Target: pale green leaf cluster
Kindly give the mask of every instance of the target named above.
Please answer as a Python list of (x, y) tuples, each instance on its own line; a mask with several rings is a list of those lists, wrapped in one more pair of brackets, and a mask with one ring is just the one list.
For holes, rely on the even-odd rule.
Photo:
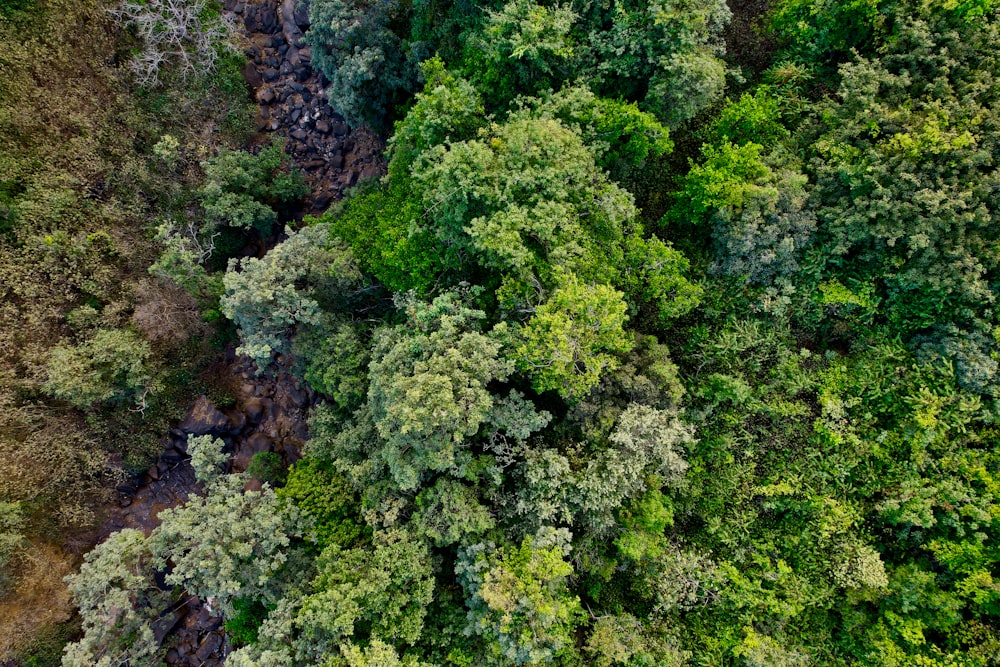
[(297, 231), (288, 230), (288, 238), (261, 259), (232, 260), (224, 279), (226, 291), (220, 302), (223, 313), (239, 327), (241, 339), (240, 352), (253, 358), (262, 372), (269, 364), (273, 353), (288, 351), (290, 329), (299, 324), (316, 325), (322, 322), (320, 300), (331, 300), (357, 282), (360, 276), (349, 250), (330, 240), (328, 227), (314, 224)]

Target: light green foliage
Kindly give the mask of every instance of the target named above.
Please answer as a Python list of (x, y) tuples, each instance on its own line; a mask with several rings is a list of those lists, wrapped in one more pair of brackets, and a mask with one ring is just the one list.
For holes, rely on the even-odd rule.
[(622, 556), (636, 562), (646, 559), (654, 559), (662, 556), (667, 548), (667, 542), (664, 531), (673, 524), (672, 508), (668, 500), (659, 490), (654, 482), (647, 482), (648, 490), (642, 495), (633, 499), (627, 507), (623, 507), (619, 512), (619, 519), (624, 530), (615, 540), (615, 545)]
[(27, 546), (27, 541), (22, 533), (25, 521), (20, 503), (8, 502), (0, 502), (0, 596), (5, 592), (10, 581), (9, 566), (13, 564), (22, 549)]
[(622, 171), (629, 166), (642, 166), (647, 158), (665, 155), (672, 151), (673, 143), (669, 137), (669, 131), (652, 114), (640, 110), (635, 103), (599, 97), (586, 87), (571, 86), (554, 93), (544, 91), (539, 99), (527, 100), (530, 117), (552, 118), (577, 131), (586, 145), (594, 148), (600, 166), (611, 170), (613, 174)]
[(495, 103), (502, 104), (520, 94), (533, 94), (549, 88), (566, 77), (574, 51), (569, 33), (578, 15), (568, 6), (547, 7), (528, 0), (509, 0), (500, 10), (488, 12), (483, 29), (472, 37), (467, 45), (466, 66), (470, 75)]
[(62, 346), (53, 348), (48, 359), (45, 390), (55, 398), (69, 402), (73, 406), (84, 409), (103, 403), (120, 403), (132, 400), (141, 400), (142, 393), (153, 388), (153, 379), (147, 365), (151, 352), (149, 345), (142, 337), (132, 331), (121, 329), (99, 329), (90, 339), (74, 346)]
[(750, 199), (762, 191), (771, 175), (771, 171), (761, 158), (762, 146), (751, 142), (741, 145), (725, 142), (716, 146), (707, 144), (702, 147), (702, 161), (693, 165), (684, 180), (684, 187), (677, 197), (680, 202), (670, 216), (676, 219), (687, 219), (693, 222), (703, 221), (716, 210), (728, 208), (739, 209)]
[(651, 627), (645, 622), (629, 614), (602, 616), (596, 620), (584, 648), (589, 664), (595, 667), (638, 667), (644, 665), (656, 665), (660, 667), (684, 667), (690, 654), (677, 648), (664, 630), (655, 626)]
[(737, 100), (728, 100), (711, 126), (709, 133), (713, 144), (730, 142), (741, 145), (753, 142), (765, 147), (770, 147), (790, 135), (789, 131), (782, 125), (782, 99), (779, 92), (773, 91), (767, 86), (760, 86), (752, 93), (745, 93)]
[(307, 458), (299, 462), (290, 469), (286, 484), (276, 492), (279, 498), (290, 500), (309, 521), (318, 546), (322, 548), (330, 544), (337, 544), (343, 547), (353, 547), (365, 536), (366, 531), (356, 513), (356, 495), (343, 477), (336, 472), (331, 465), (312, 458)]
[(321, 322), (321, 303), (331, 304), (360, 278), (350, 251), (330, 239), (329, 230), (324, 224), (308, 226), (296, 232), (289, 230), (287, 239), (277, 246), (262, 259), (248, 258), (241, 261), (232, 260), (224, 279), (226, 293), (219, 302), (223, 313), (239, 327), (242, 344), (238, 350), (254, 359), (261, 372), (269, 365), (272, 353), (287, 350), (289, 329), (298, 324), (317, 325)]
[(832, 573), (834, 581), (839, 585), (849, 589), (882, 589), (887, 588), (889, 582), (884, 565), (877, 551), (866, 545), (859, 545), (847, 551)]
[(127, 529), (115, 533), (87, 554), (79, 573), (68, 577), (67, 582), (81, 615), (84, 637), (66, 647), (62, 663), (63, 667), (117, 667), (127, 660), (142, 664), (153, 664), (158, 647), (152, 628), (154, 621), (170, 603), (170, 596), (156, 587), (153, 577), (156, 562), (141, 531)]
[[(329, 626), (328, 615), (339, 608), (339, 613), (344, 614), (353, 607), (357, 618), (353, 622), (367, 627), (372, 634), (385, 640), (412, 643), (420, 636), (426, 605), (431, 601), (433, 586), (430, 571), (429, 555), (425, 546), (404, 533), (378, 534), (371, 550), (362, 549), (344, 550), (334, 544), (326, 548), (317, 561), (318, 574), (313, 583), (316, 593), (303, 599), (299, 618), (333, 634), (339, 630), (339, 622)], [(350, 627), (344, 626), (344, 637), (353, 634)]]
[(366, 124), (380, 128), (394, 108), (417, 88), (416, 63), (433, 54), (418, 42), (410, 42), (408, 31), (399, 28), (408, 24), (411, 11), (410, 4), (396, 1), (363, 3), (348, 2), (344, 0), (318, 0), (309, 4), (310, 28), (306, 34), (306, 41), (312, 47), (315, 66), (332, 82), (328, 89), (331, 107), (343, 114), (351, 125)]
[(751, 627), (746, 627), (744, 640), (734, 649), (734, 655), (740, 658), (747, 667), (805, 667), (811, 663), (810, 656), (799, 649), (785, 647), (773, 638), (759, 633)]
[(534, 537), (526, 537), (519, 546), (497, 548), (490, 545), (474, 545), (464, 550), (456, 567), (456, 573), (466, 591), (469, 609), (469, 631), (490, 640), (485, 664), (534, 664), (552, 661), (573, 649), (575, 628), (583, 618), (579, 599), (568, 590), (567, 579), (573, 572), (572, 566), (564, 559), (566, 535), (550, 529)]
[(587, 285), (572, 275), (567, 275), (545, 303), (539, 306), (532, 317), (518, 333), (519, 340), (513, 354), (519, 368), (528, 373), (536, 390), (541, 391), (556, 390), (564, 399), (575, 400), (583, 397), (599, 382), (602, 374), (614, 370), (618, 365), (617, 355), (626, 353), (632, 348), (632, 341), (623, 328), (626, 321), (626, 306), (620, 292), (603, 285)]
[(198, 481), (204, 483), (210, 482), (217, 478), (229, 457), (223, 450), (225, 443), (220, 439), (207, 434), (200, 436), (188, 436), (187, 451), (190, 456), (190, 462)]
[(185, 506), (165, 510), (158, 515), (162, 523), (151, 537), (149, 548), (159, 563), (171, 562), (173, 567), (167, 577), (169, 583), (180, 586), (202, 598), (212, 598), (225, 615), (233, 613), (233, 601), (238, 598), (254, 598), (273, 603), (277, 598), (274, 577), (287, 561), (292, 538), (301, 536), (303, 531), (299, 512), (277, 496), (272, 488), (265, 486), (262, 491), (242, 491), (243, 479), (236, 474), (219, 478), (204, 497), (191, 497)]
[(225, 225), (246, 229), (254, 228), (267, 236), (277, 219), (276, 207), (302, 197), (308, 190), (301, 173), (289, 165), (289, 161), (283, 151), (283, 144), (276, 143), (261, 149), (257, 155), (246, 151), (224, 151), (202, 163), (206, 180), (197, 192), (211, 225)]
[(621, 280), (621, 286), (629, 301), (633, 311), (638, 311), (642, 305), (648, 304), (656, 315), (659, 324), (666, 325), (672, 320), (688, 313), (699, 305), (703, 289), (688, 280), (685, 276), (691, 266), (688, 259), (679, 251), (655, 237), (645, 239), (637, 235), (631, 235), (625, 242), (625, 262)]
[(595, 90), (604, 97), (622, 97), (640, 102), (641, 108), (654, 114), (670, 127), (676, 127), (722, 97), (725, 80), (725, 67), (720, 58), (724, 51), (721, 33), (730, 18), (729, 6), (717, 0), (653, 0), (649, 2), (621, 3), (606, 13), (594, 11), (582, 21), (587, 33), (588, 52), (580, 71), (592, 77)]
[(331, 543), (316, 559), (314, 577), (281, 601), (260, 628), (258, 644), (247, 647), (230, 658), (230, 663), (237, 665), (319, 665), (336, 664), (340, 654), (357, 656), (358, 643), (371, 640), (370, 656), (382, 654), (382, 659), (388, 658), (384, 646), (414, 643), (421, 635), (427, 606), (434, 596), (429, 555), (426, 545), (403, 532), (396, 531), (377, 534), (372, 545), (348, 550)]
[(512, 363), (500, 356), (499, 332), (481, 333), (484, 312), (472, 309), (458, 293), (446, 293), (427, 305), (412, 296), (399, 299), (398, 304), (406, 313), (407, 323), (398, 327), (384, 329), (376, 333), (370, 368), (369, 401), (376, 429), (384, 444), (378, 455), (388, 467), (396, 484), (403, 490), (415, 490), (425, 472), (451, 470), (461, 466), (465, 440), (476, 434), (492, 408), (493, 399), (486, 387), (491, 381), (505, 379), (512, 370)]
[(373, 639), (368, 646), (363, 648), (350, 644), (341, 647), (342, 660), (333, 659), (330, 663), (331, 667), (431, 667), (422, 663), (411, 660), (401, 661), (397, 652), (391, 645), (377, 639)]
[(472, 250), (485, 266), (527, 281), (536, 273), (544, 280), (550, 279), (551, 267), (563, 267), (594, 280), (609, 280), (620, 260), (623, 232), (637, 214), (631, 195), (609, 181), (606, 175), (595, 165), (594, 154), (574, 131), (554, 120), (524, 118), (491, 128), (489, 135), (477, 139), (436, 147), (427, 152), (413, 175), (440, 242)]
[(394, 179), (406, 179), (417, 158), (434, 146), (448, 142), (471, 138), (479, 128), (485, 124), (485, 109), (479, 93), (468, 81), (447, 70), (444, 62), (437, 56), (421, 63), (421, 69), (425, 82), (423, 90), (415, 95), (413, 106), (402, 120), (396, 123), (395, 132), (389, 141), (390, 177)]

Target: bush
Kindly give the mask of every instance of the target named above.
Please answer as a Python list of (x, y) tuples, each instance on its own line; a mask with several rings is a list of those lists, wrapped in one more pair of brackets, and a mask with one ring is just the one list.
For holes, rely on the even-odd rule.
[(217, 156), (202, 163), (206, 181), (199, 190), (199, 196), (211, 222), (246, 229), (255, 228), (264, 235), (269, 234), (278, 217), (275, 207), (295, 201), (309, 192), (302, 174), (292, 167), (279, 142), (262, 149), (257, 155), (244, 151), (223, 151)]
[(115, 329), (101, 329), (89, 340), (79, 345), (56, 347), (51, 351), (47, 367), (48, 379), (45, 384), (45, 390), (54, 397), (68, 402), (77, 408), (86, 409), (101, 403), (113, 402), (117, 403), (132, 399), (142, 400), (142, 394), (151, 389), (152, 378), (145, 364), (151, 355), (149, 344), (137, 334), (129, 330)]

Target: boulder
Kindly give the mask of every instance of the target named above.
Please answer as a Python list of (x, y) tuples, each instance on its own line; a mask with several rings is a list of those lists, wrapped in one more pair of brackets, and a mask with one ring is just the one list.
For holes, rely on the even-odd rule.
[(202, 662), (206, 661), (222, 647), (222, 638), (218, 633), (213, 633), (206, 636), (202, 641), (195, 655), (196, 658)]
[(199, 436), (209, 434), (219, 435), (229, 431), (232, 425), (228, 417), (216, 408), (206, 396), (202, 394), (193, 404), (185, 417), (178, 426), (179, 429), (188, 434)]
[(254, 455), (258, 453), (266, 452), (272, 450), (274, 443), (270, 437), (261, 433), (256, 433), (241, 444), (238, 448), (232, 460), (232, 471), (236, 473), (245, 472), (249, 467)]
[(196, 629), (203, 632), (209, 632), (221, 627), (223, 620), (221, 616), (213, 614), (210, 608), (203, 605), (198, 614), (195, 626)]
[(260, 87), (263, 82), (262, 77), (253, 63), (248, 61), (244, 66), (242, 70), (242, 75), (245, 81), (251, 89), (256, 89)]
[(247, 423), (247, 417), (242, 411), (235, 409), (225, 410), (225, 413), (230, 422), (230, 426), (229, 433), (238, 434), (243, 430)]

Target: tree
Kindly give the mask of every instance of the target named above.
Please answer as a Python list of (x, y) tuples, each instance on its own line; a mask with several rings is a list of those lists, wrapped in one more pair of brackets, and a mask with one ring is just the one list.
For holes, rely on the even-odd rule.
[[(970, 23), (949, 13), (914, 9), (914, 15), (899, 22), (898, 34), (878, 61), (860, 58), (841, 67), (840, 95), (823, 108), (827, 131), (814, 145), (817, 211), (822, 233), (819, 239), (832, 266), (843, 266), (844, 273), (876, 280), (885, 296), (883, 309), (896, 331), (905, 336), (939, 323), (964, 321), (977, 316), (996, 298), (989, 286), (998, 268), (997, 215), (994, 194), (1000, 176), (993, 159), (996, 137), (997, 90), (976, 83), (1000, 69), (993, 44), (999, 30), (995, 20)], [(871, 126), (868, 119), (881, 119)]]
[(580, 475), (575, 496), (587, 523), (596, 531), (609, 530), (617, 525), (614, 513), (626, 500), (637, 497), (649, 489), (647, 484), (650, 478), (663, 485), (677, 485), (689, 466), (677, 448), (693, 443), (693, 429), (680, 421), (675, 411), (657, 409), (641, 405), (632, 405), (622, 413), (609, 439), (609, 447), (592, 457)]
[(214, 481), (221, 472), (223, 466), (230, 457), (222, 451), (226, 444), (220, 439), (207, 434), (200, 436), (188, 436), (187, 451), (191, 458), (190, 462), (195, 474), (196, 480), (204, 484)]
[(223, 150), (220, 154), (201, 163), (206, 178), (197, 193), (210, 222), (200, 234), (209, 236), (219, 224), (244, 229), (256, 229), (263, 235), (268, 235), (279, 217), (275, 207), (301, 198), (309, 190), (301, 173), (290, 164), (282, 143), (274, 143), (261, 149), (256, 155), (246, 151), (233, 151)]
[(415, 95), (413, 105), (404, 118), (396, 123), (394, 135), (389, 139), (387, 151), (390, 159), (389, 172), (391, 179), (409, 179), (411, 169), (418, 158), (431, 148), (452, 141), (466, 140), (475, 136), (476, 130), (485, 125), (485, 108), (480, 94), (469, 81), (448, 70), (445, 63), (436, 56), (421, 63), (421, 69), (425, 83), (423, 89)]
[(413, 178), (428, 214), (430, 226), (442, 244), (473, 251), (484, 266), (528, 283), (535, 274), (544, 282), (550, 282), (554, 266), (575, 272), (589, 280), (611, 281), (620, 262), (622, 236), (637, 214), (631, 195), (612, 183), (596, 165), (594, 155), (575, 132), (555, 120), (519, 118), (491, 128), (491, 136), (431, 148), (416, 165)]
[(244, 481), (240, 475), (228, 475), (217, 479), (205, 497), (193, 496), (184, 506), (165, 510), (158, 515), (162, 523), (150, 537), (149, 549), (159, 564), (172, 563), (172, 569), (166, 577), (168, 583), (180, 586), (205, 599), (211, 598), (226, 616), (234, 614), (233, 601), (239, 598), (250, 598), (273, 604), (279, 598), (275, 576), (287, 562), (292, 540), (303, 535), (302, 515), (292, 506), (279, 498), (269, 485), (258, 491), (242, 491)]
[(111, 11), (112, 15), (125, 25), (135, 30), (142, 43), (142, 48), (131, 62), (131, 68), (141, 86), (156, 87), (159, 83), (162, 70), (166, 64), (175, 69), (182, 79), (210, 74), (215, 68), (218, 58), (228, 52), (236, 50), (235, 41), (239, 33), (230, 16), (215, 9), (208, 0), (126, 0), (121, 7)]
[(461, 466), (465, 440), (476, 434), (493, 406), (493, 397), (487, 389), (489, 382), (506, 379), (512, 370), (512, 364), (501, 357), (500, 329), (489, 334), (480, 333), (485, 313), (470, 308), (458, 293), (446, 293), (429, 304), (422, 303), (412, 296), (399, 299), (397, 304), (404, 309), (408, 320), (405, 325), (376, 332), (370, 368), (369, 402), (376, 429), (384, 444), (378, 455), (388, 467), (396, 484), (403, 490), (415, 490), (427, 471), (449, 471)]
[(27, 546), (27, 540), (23, 534), (25, 519), (21, 504), (12, 502), (0, 502), (0, 595), (6, 593), (11, 579), (9, 567), (13, 564), (23, 548)]
[(578, 15), (568, 6), (547, 7), (528, 0), (509, 0), (500, 10), (487, 12), (483, 29), (474, 33), (466, 45), (466, 67), (469, 74), (495, 106), (502, 106), (519, 94), (533, 94), (554, 87), (567, 77), (574, 52), (569, 33)]
[(321, 224), (306, 227), (296, 232), (288, 230), (288, 238), (261, 259), (232, 260), (224, 279), (226, 291), (220, 302), (223, 313), (239, 327), (242, 344), (238, 351), (253, 358), (261, 373), (270, 362), (272, 353), (287, 351), (290, 329), (297, 324), (318, 325), (321, 321), (321, 302), (329, 304), (361, 278), (350, 251), (331, 238), (328, 227)]
[(526, 537), (519, 546), (497, 547), (490, 544), (477, 544), (462, 550), (456, 573), (465, 590), (470, 611), (467, 633), (480, 635), (489, 641), (487, 664), (533, 664), (551, 661), (571, 650), (574, 644), (574, 630), (582, 620), (582, 609), (579, 599), (569, 591), (567, 579), (573, 572), (572, 566), (564, 560), (568, 534), (549, 529), (534, 537)]
[(533, 387), (539, 391), (555, 390), (565, 399), (578, 400), (587, 394), (600, 380), (602, 373), (613, 370), (619, 363), (615, 355), (626, 353), (632, 348), (632, 339), (625, 333), (626, 307), (622, 293), (603, 285), (588, 285), (569, 273), (546, 302), (538, 307), (531, 318), (518, 333), (518, 341), (513, 353), (517, 366), (531, 377)]
[(652, 0), (648, 2), (616, 2), (613, 11), (601, 11), (596, 5), (582, 20), (582, 29), (586, 34), (587, 43), (578, 71), (592, 77), (592, 88), (603, 97), (614, 98), (619, 97), (638, 102), (641, 108), (652, 113), (669, 127), (674, 128), (720, 99), (725, 85), (725, 66), (721, 59), (725, 49), (721, 34), (731, 15), (727, 4), (718, 0)]
[(153, 632), (153, 623), (172, 601), (170, 595), (157, 587), (153, 577), (157, 564), (145, 537), (139, 530), (126, 529), (112, 534), (85, 556), (80, 572), (66, 579), (80, 613), (84, 635), (79, 641), (66, 647), (62, 663), (65, 667), (119, 667), (123, 662), (152, 663), (159, 647)]
[(748, 283), (768, 285), (778, 282), (787, 284), (799, 269), (798, 261), (813, 242), (817, 224), (816, 214), (807, 207), (807, 177), (799, 171), (796, 160), (778, 148), (762, 156), (763, 147), (755, 143), (733, 144), (727, 139), (717, 145), (705, 144), (702, 149), (703, 163), (693, 165), (678, 196), (678, 203), (667, 219), (712, 224), (715, 250), (714, 272), (741, 278)]
[(315, 561), (316, 572), (312, 580), (293, 590), (279, 602), (260, 629), (259, 642), (234, 653), (229, 660), (238, 667), (254, 665), (314, 665), (343, 664), (336, 661), (343, 655), (357, 659), (359, 654), (380, 655), (387, 660), (389, 647), (415, 643), (421, 635), (427, 606), (432, 600), (434, 587), (428, 550), (424, 543), (401, 531), (377, 533), (371, 546), (345, 549), (336, 544), (329, 544)]
[(668, 129), (659, 122), (653, 114), (640, 110), (637, 103), (599, 97), (588, 88), (581, 86), (568, 86), (556, 92), (542, 91), (539, 98), (524, 100), (527, 109), (518, 113), (534, 118), (552, 118), (575, 130), (586, 145), (594, 149), (598, 165), (609, 170), (613, 176), (623, 174), (628, 167), (642, 166), (648, 158), (669, 154), (673, 148)]
[(123, 402), (131, 399), (141, 401), (142, 394), (153, 387), (153, 378), (146, 365), (152, 353), (148, 343), (133, 331), (119, 329), (99, 329), (90, 339), (76, 346), (59, 346), (51, 350), (47, 366), (48, 377), (44, 387), (49, 394), (82, 409), (90, 408), (100, 403), (114, 403)]
[(665, 326), (671, 321), (686, 314), (698, 306), (701, 300), (702, 289), (688, 280), (684, 274), (688, 272), (690, 264), (684, 254), (655, 237), (645, 239), (636, 234), (627, 237), (625, 248), (625, 261), (620, 282), (622, 289), (629, 301), (631, 312), (636, 313), (647, 303), (656, 315), (658, 324)]
[(340, 113), (353, 125), (370, 125), (378, 129), (389, 119), (391, 112), (417, 88), (417, 63), (432, 55), (433, 51), (418, 41), (410, 41), (409, 26), (412, 9), (409, 4), (397, 1), (363, 3), (346, 0), (317, 0), (309, 5), (310, 26), (305, 39), (312, 48), (314, 65), (332, 82), (328, 89), (331, 106)]
[(445, 477), (439, 477), (435, 484), (421, 491), (415, 499), (416, 511), (411, 520), (411, 524), (418, 535), (429, 540), (437, 547), (469, 543), (493, 528), (494, 521), (488, 508), (480, 503), (475, 489), (456, 480)]

